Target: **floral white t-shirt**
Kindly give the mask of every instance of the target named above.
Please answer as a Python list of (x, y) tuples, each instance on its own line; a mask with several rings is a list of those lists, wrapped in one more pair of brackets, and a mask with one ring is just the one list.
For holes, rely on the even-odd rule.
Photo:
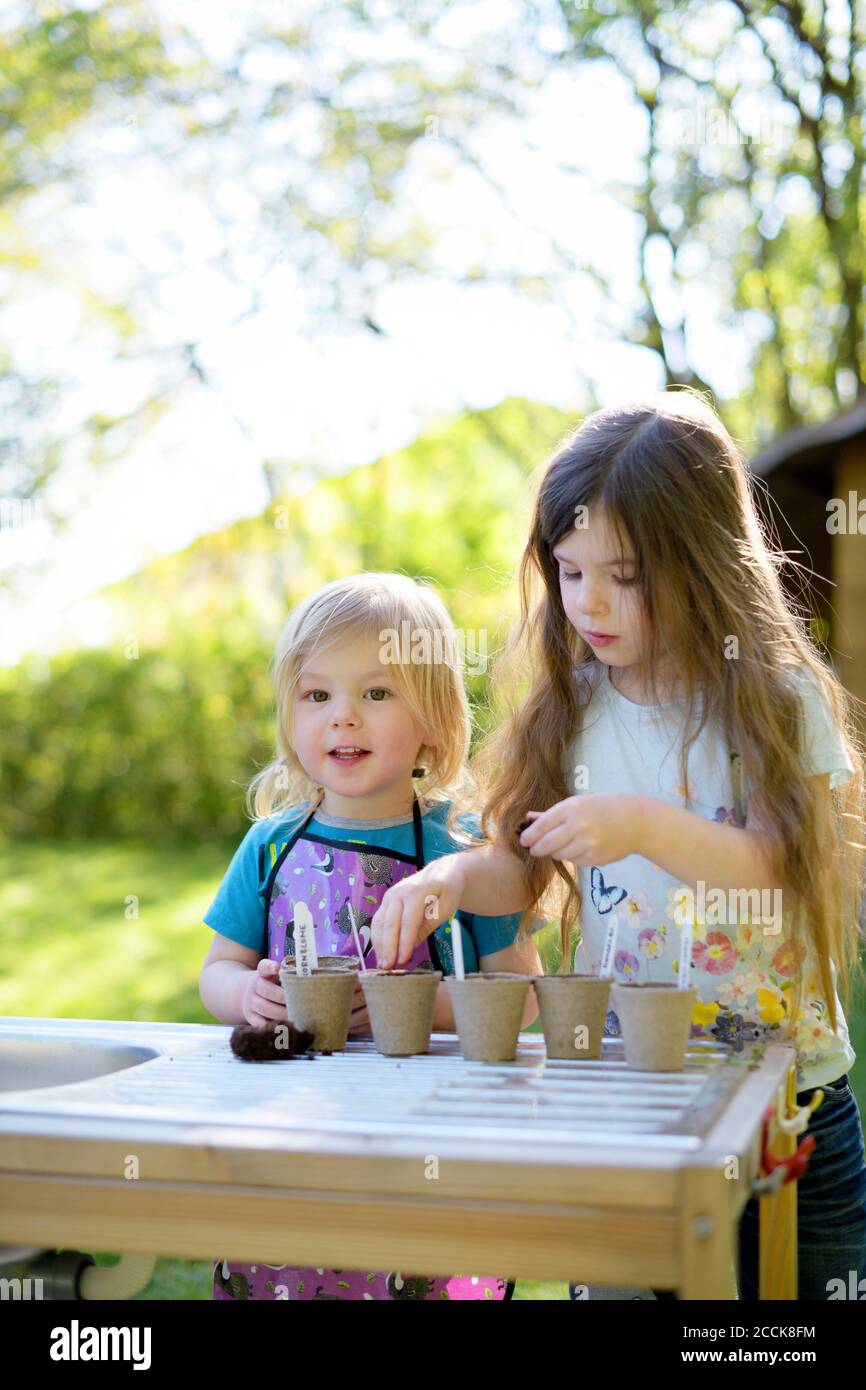
[[(642, 856), (634, 854), (614, 863), (578, 869), (582, 894), (581, 941), (575, 954), (575, 971), (599, 972), (608, 925), (618, 919), (613, 978), (618, 981), (677, 981), (682, 920), (693, 920), (691, 981), (699, 993), (691, 1036), (716, 1038), (741, 1052), (746, 1041), (790, 1042), (797, 1048), (797, 1090), (823, 1085), (848, 1071), (856, 1059), (837, 994), (837, 1032), (831, 1029), (816, 958), (809, 947), (799, 964), (807, 977), (799, 1018), (791, 1019), (789, 1003), (798, 963), (786, 938), (791, 912), (773, 920), (769, 896), (757, 916), (741, 910), (746, 899), (734, 900), (736, 911), (714, 912), (708, 892), (704, 912), (694, 890)], [(571, 792), (626, 793), (659, 798), (714, 821), (742, 826), (747, 787), (738, 808), (729, 748), (709, 721), (689, 752), (689, 800), (680, 784), (678, 733), (684, 701), (657, 706), (638, 705), (613, 688), (606, 665), (590, 666), (591, 696), (583, 711), (584, 727), (567, 748), (565, 780)], [(831, 788), (848, 779), (854, 771), (822, 694), (808, 668), (801, 669), (799, 684), (805, 724), (804, 759), (809, 774), (830, 773)], [(616, 1013), (608, 1012), (607, 1035), (620, 1032)]]

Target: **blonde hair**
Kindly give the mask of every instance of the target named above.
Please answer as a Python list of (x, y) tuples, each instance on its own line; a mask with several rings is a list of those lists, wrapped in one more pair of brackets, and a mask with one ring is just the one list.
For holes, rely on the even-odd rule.
[[(688, 751), (710, 719), (740, 756), (750, 795), (750, 819), (774, 837), (772, 872), (803, 908), (833, 1029), (838, 1025), (830, 961), (837, 966), (847, 1008), (849, 977), (859, 963), (859, 927), (862, 898), (863, 751), (852, 699), (811, 641), (808, 607), (799, 612), (786, 597), (778, 574), (789, 561), (756, 513), (744, 458), (712, 407), (687, 387), (594, 413), (566, 438), (542, 469), (531, 527), (519, 572), (521, 618), (492, 677), (492, 699), (500, 717), (471, 764), (486, 796), (481, 825), (487, 835), (521, 857), (533, 907), (546, 896), (560, 905), (563, 969), (569, 969), (571, 934), (580, 917), (581, 893), (574, 875), (560, 861), (533, 859), (516, 837), (527, 809), (544, 810), (572, 794), (565, 781), (564, 750), (583, 725), (582, 694), (588, 701), (599, 661), (564, 613), (554, 549), (574, 528), (577, 506), (601, 507), (619, 541), (630, 540), (648, 629), (646, 666), (655, 703), (665, 700), (656, 680), (666, 658), (673, 661), (684, 690), (681, 779), (688, 796)], [(803, 722), (793, 669), (806, 667), (825, 698), (856, 773), (827, 795), (802, 766)], [(802, 917), (795, 911), (789, 938), (794, 962), (802, 959)], [(803, 979), (798, 968), (791, 1017), (799, 1017)], [(731, 634), (739, 637), (739, 659), (724, 658)], [(703, 714), (696, 728), (699, 692), (706, 693)]]
[[(321, 804), (325, 788), (311, 782), (293, 750), (292, 714), (296, 689), (303, 669), (313, 655), (359, 633), (373, 635), (387, 646), (388, 663), (395, 685), (417, 721), (435, 738), (435, 744), (422, 746), (418, 756), (425, 769), (423, 796), (428, 803), (452, 802), (446, 829), (465, 844), (478, 843), (454, 823), (459, 815), (476, 807), (474, 781), (466, 763), (471, 739), (471, 717), (463, 680), (463, 659), (457, 632), (446, 606), (430, 586), (398, 573), (364, 572), (333, 581), (306, 597), (291, 613), (279, 635), (272, 664), (276, 707), (276, 755), (247, 785), (246, 810), (254, 821), (300, 806), (310, 809)], [(402, 639), (411, 635), (411, 647)]]

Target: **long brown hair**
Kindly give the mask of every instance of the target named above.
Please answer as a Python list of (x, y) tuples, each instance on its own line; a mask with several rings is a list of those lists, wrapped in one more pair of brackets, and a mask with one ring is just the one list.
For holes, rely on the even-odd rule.
[[(691, 389), (676, 389), (633, 404), (597, 411), (568, 436), (542, 469), (528, 541), (519, 568), (521, 616), (490, 682), (494, 728), (482, 742), (471, 765), (486, 794), (482, 822), (486, 836), (521, 857), (532, 901), (523, 916), (526, 922), (539, 905), (560, 911), (563, 969), (569, 969), (571, 939), (582, 905), (576, 876), (564, 862), (534, 858), (518, 844), (518, 828), (528, 810), (543, 811), (572, 794), (566, 782), (565, 750), (581, 727), (597, 658), (566, 616), (560, 597), (559, 566), (551, 552), (575, 527), (576, 508), (601, 509), (619, 543), (631, 542), (647, 631), (646, 669), (654, 703), (663, 703), (657, 675), (673, 666), (684, 690), (681, 778), (688, 797), (687, 764), (689, 749), (710, 720), (741, 755), (752, 824), (774, 835), (773, 877), (802, 907), (833, 1029), (837, 1024), (831, 959), (837, 968), (847, 1008), (850, 973), (857, 965), (862, 886), (863, 752), (851, 698), (811, 640), (808, 609), (800, 612), (782, 589), (780, 572), (788, 560), (756, 510), (744, 458), (712, 407)], [(794, 668), (812, 674), (825, 696), (856, 773), (827, 797), (802, 766), (802, 714)], [(797, 961), (805, 944), (802, 918), (796, 912), (786, 935)], [(798, 969), (791, 1017), (798, 1018), (803, 977)], [(729, 660), (732, 636), (738, 641), (738, 658)]]

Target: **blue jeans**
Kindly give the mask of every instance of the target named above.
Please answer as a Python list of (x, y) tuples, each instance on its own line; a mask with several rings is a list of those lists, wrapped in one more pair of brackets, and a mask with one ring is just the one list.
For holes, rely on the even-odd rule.
[[(805, 1175), (798, 1183), (798, 1301), (826, 1301), (833, 1289), (828, 1289), (829, 1280), (842, 1281), (835, 1288), (837, 1298), (866, 1297), (866, 1158), (861, 1117), (847, 1074), (821, 1087), (825, 1095), (805, 1132), (818, 1140)], [(759, 1201), (753, 1197), (744, 1208), (739, 1225), (739, 1284), (741, 1301), (758, 1301)], [(814, 1094), (812, 1089), (796, 1094), (799, 1107), (808, 1104)], [(677, 1299), (675, 1292), (652, 1290), (659, 1300)]]

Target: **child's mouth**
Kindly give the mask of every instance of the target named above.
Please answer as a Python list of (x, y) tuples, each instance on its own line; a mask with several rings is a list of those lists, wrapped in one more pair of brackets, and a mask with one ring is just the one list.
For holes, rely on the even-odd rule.
[(369, 750), (352, 746), (342, 748), (329, 750), (328, 757), (344, 766), (350, 766), (355, 765), (371, 754)]

